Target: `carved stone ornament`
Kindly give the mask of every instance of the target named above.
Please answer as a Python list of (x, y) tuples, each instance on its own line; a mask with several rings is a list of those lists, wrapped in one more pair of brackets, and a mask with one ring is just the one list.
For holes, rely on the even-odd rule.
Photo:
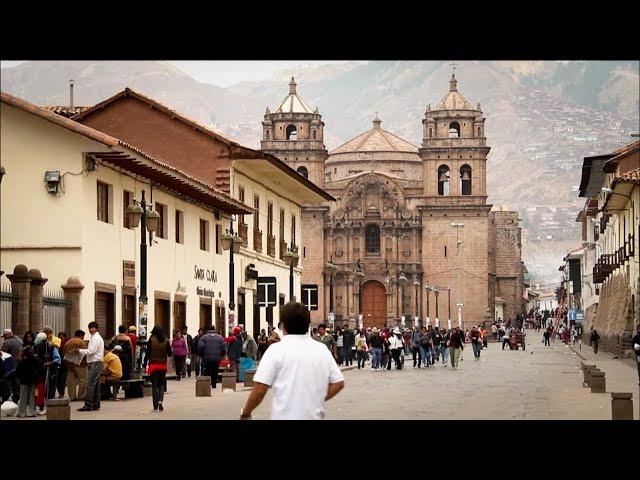
[(412, 216), (412, 212), (409, 210), (404, 210), (401, 215), (403, 219), (405, 219), (406, 220), (411, 218)]

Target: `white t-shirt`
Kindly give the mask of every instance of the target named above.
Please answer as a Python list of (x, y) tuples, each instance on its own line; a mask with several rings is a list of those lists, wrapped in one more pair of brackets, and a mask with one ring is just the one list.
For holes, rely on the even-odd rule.
[(325, 345), (305, 335), (284, 335), (280, 342), (272, 344), (265, 352), (254, 376), (254, 382), (262, 383), (271, 386), (273, 390), (273, 397), (271, 415), (272, 420), (316, 420), (325, 419), (324, 400), (327, 394), (329, 384), (343, 381), (344, 377), (330, 352)]

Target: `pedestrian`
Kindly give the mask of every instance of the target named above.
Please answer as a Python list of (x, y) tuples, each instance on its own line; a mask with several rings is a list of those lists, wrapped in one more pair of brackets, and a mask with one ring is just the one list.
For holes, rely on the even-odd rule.
[(27, 345), (22, 348), (20, 361), (17, 366), (16, 371), (16, 377), (20, 385), (20, 391), (17, 417), (23, 418), (26, 417), (37, 417), (35, 405), (35, 390), (37, 378), (37, 362), (32, 345)]
[[(3, 336), (4, 340), (0, 349), (3, 352), (10, 354), (13, 358), (13, 361), (17, 366), (20, 359), (20, 353), (23, 347), (23, 341), (17, 336), (13, 334), (12, 330), (10, 328), (3, 330)], [(16, 371), (11, 373), (4, 378), (8, 390), (5, 394), (5, 396), (11, 396), (11, 398), (14, 403), (18, 403), (20, 397), (21, 385), (16, 375)]]
[(357, 358), (358, 365), (358, 369), (364, 368), (367, 357), (368, 348), (364, 331), (360, 331), (360, 333), (356, 340)]
[(187, 376), (189, 379), (191, 376), (193, 360), (193, 338), (188, 332), (187, 326), (183, 326), (181, 329), (182, 336), (185, 341), (187, 349), (187, 353), (185, 361), (185, 364)]
[(550, 340), (551, 334), (551, 332), (550, 328), (546, 328), (544, 334), (543, 332), (544, 342), (544, 346), (551, 346)]
[(80, 400), (84, 400), (85, 398), (87, 383), (87, 366), (86, 357), (78, 353), (76, 354), (70, 353), (85, 347), (84, 340), (85, 332), (82, 330), (77, 330), (72, 338), (67, 341), (63, 348), (63, 362), (66, 366), (67, 370), (67, 389), (69, 397), (71, 401)]
[(345, 359), (344, 350), (344, 337), (343, 330), (339, 327), (338, 327), (334, 338), (336, 342), (336, 348), (338, 356), (338, 365), (342, 365)]
[(122, 351), (122, 347), (118, 345), (114, 345), (110, 343), (104, 346), (103, 367), (101, 374), (101, 400), (112, 398), (116, 392), (112, 394), (111, 385), (117, 388), (115, 384), (121, 380), (123, 375), (122, 363), (118, 355), (113, 351), (115, 347), (120, 351)]
[(318, 327), (318, 332), (320, 340), (329, 350), (333, 354), (334, 359), (337, 357), (336, 352), (336, 342), (333, 337), (333, 336), (327, 333), (325, 324), (320, 324)]
[(458, 369), (458, 362), (460, 354), (464, 347), (463, 335), (461, 331), (458, 327), (454, 327), (449, 340), (449, 353), (451, 361), (451, 365), (453, 369)]
[(280, 335), (277, 332), (273, 327), (269, 326), (268, 329), (269, 327), (267, 346), (268, 347), (275, 343), (279, 342), (281, 339)]
[(439, 361), (441, 352), (440, 345), (442, 341), (442, 334), (438, 326), (436, 326), (432, 333), (433, 352), (435, 355), (435, 360), (433, 364), (435, 367)]
[(353, 331), (348, 328), (348, 326), (343, 329), (343, 354), (345, 367), (353, 364), (353, 350), (355, 347), (355, 335)]
[(243, 331), (242, 334), (243, 343), (242, 348), (242, 356), (253, 359), (255, 362), (258, 351), (258, 346), (252, 336), (245, 331)]
[(638, 372), (639, 385), (640, 383), (640, 323), (636, 328), (636, 330), (637, 334), (633, 337), (632, 342), (632, 346), (636, 356), (636, 360)]
[(103, 369), (104, 347), (104, 341), (99, 332), (99, 324), (93, 321), (88, 324), (90, 337), (88, 348), (75, 349), (71, 352), (75, 354), (79, 353), (86, 357), (87, 367), (87, 386), (85, 398), (85, 404), (77, 411), (92, 411), (100, 409), (100, 390), (98, 385), (101, 373)]
[(480, 330), (473, 326), (470, 334), (471, 342), (475, 361), (480, 360), (480, 352), (482, 347)]
[(505, 331), (503, 336), (502, 337), (502, 350), (504, 350), (504, 349), (507, 344), (510, 348), (511, 350), (510, 337), (510, 329), (506, 331)]
[(193, 340), (193, 348), (195, 363), (195, 368), (196, 376), (201, 376), (203, 373), (203, 364), (201, 356), (198, 352), (198, 348), (199, 340), (204, 336), (206, 332), (203, 328), (199, 328), (198, 332), (196, 336)]
[(258, 353), (257, 360), (260, 360), (262, 357), (267, 348), (267, 344), (268, 338), (265, 329), (261, 329), (261, 331), (257, 341), (258, 347)]
[(171, 346), (164, 332), (160, 326), (155, 325), (151, 332), (151, 335), (147, 344), (143, 365), (144, 369), (148, 366), (148, 373), (151, 378), (153, 411), (155, 412), (164, 410), (163, 404), (164, 394), (166, 390), (167, 359), (172, 356)]
[(269, 388), (273, 388), (271, 420), (308, 420), (325, 418), (324, 402), (334, 397), (344, 386), (344, 378), (333, 357), (326, 347), (315, 342), (308, 334), (310, 320), (309, 313), (302, 304), (290, 302), (281, 308), (280, 315), (283, 325), (284, 336), (281, 342), (272, 346), (267, 350), (254, 375), (255, 386), (240, 413), (240, 419), (251, 419), (252, 412), (263, 400)]
[(491, 327), (492, 334), (495, 342), (496, 341), (498, 340), (498, 329), (495, 323), (493, 323)]
[(445, 327), (441, 331), (442, 338), (440, 345), (440, 355), (443, 367), (447, 367), (447, 359), (449, 351), (448, 347), (449, 347), (450, 334)]
[(404, 340), (401, 331), (397, 326), (392, 333), (393, 334), (389, 339), (389, 346), (391, 353), (391, 355), (398, 370), (402, 369), (401, 354), (404, 348)]
[(125, 380), (129, 380), (133, 371), (134, 363), (133, 359), (134, 357), (132, 352), (133, 348), (130, 336), (126, 333), (127, 327), (121, 324), (118, 328), (118, 334), (114, 336), (111, 343), (115, 346), (119, 346), (120, 348), (117, 353), (122, 365), (123, 374), (122, 379)]
[(227, 353), (227, 347), (223, 337), (216, 333), (215, 329), (212, 325), (208, 326), (206, 334), (201, 337), (198, 342), (198, 353), (202, 359), (205, 375), (210, 376), (212, 388), (216, 389), (220, 362)]
[[(431, 340), (429, 332), (425, 327), (422, 327), (421, 332), (419, 338), (420, 356), (425, 369), (430, 366), (430, 362), (429, 358), (430, 356)], [(418, 365), (420, 369), (420, 361)]]
[(420, 340), (422, 335), (420, 329), (415, 328), (412, 333), (410, 338), (411, 346), (411, 350), (413, 362), (413, 368), (420, 368), (422, 359), (422, 355), (420, 351)]
[[(57, 370), (56, 383), (56, 389), (58, 393), (58, 398), (63, 398), (66, 389), (67, 369), (66, 364), (62, 361)], [(58, 346), (59, 353), (62, 352), (65, 345), (67, 341), (67, 337), (65, 332), (59, 332), (57, 336), (61, 341), (59, 348)]]
[(186, 342), (180, 330), (176, 329), (174, 332), (174, 336), (171, 344), (171, 348), (173, 356), (175, 368), (176, 376), (176, 380), (179, 381), (185, 376), (185, 364), (188, 351), (187, 347)]
[(241, 335), (242, 331), (239, 327), (234, 327), (232, 331), (232, 335), (228, 337), (229, 342), (228, 343), (227, 356), (230, 362), (231, 372), (236, 373), (236, 381), (239, 381), (240, 359), (242, 355), (242, 350), (243, 340)]
[(38, 415), (46, 415), (46, 401), (55, 397), (55, 373), (57, 370), (57, 366), (62, 362), (57, 348), (48, 340), (46, 332), (39, 332), (36, 336), (34, 343), (34, 350), (36, 355), (38, 366), (38, 376), (36, 386), (36, 405), (39, 408)]
[(130, 325), (127, 330), (127, 335), (131, 341), (132, 359), (132, 367), (139, 371), (141, 367), (141, 356), (138, 351), (138, 347), (137, 343), (138, 341), (137, 328), (135, 325)]
[(592, 324), (591, 328), (590, 337), (590, 344), (593, 348), (594, 355), (598, 353), (598, 349), (600, 336), (597, 331)]
[(380, 335), (378, 329), (374, 326), (370, 339), (370, 345), (372, 356), (372, 370), (377, 371), (381, 370), (382, 361), (383, 339)]

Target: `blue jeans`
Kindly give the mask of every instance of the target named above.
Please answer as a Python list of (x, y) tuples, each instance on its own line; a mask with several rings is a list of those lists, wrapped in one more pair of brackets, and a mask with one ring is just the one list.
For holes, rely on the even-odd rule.
[(343, 361), (345, 365), (345, 366), (353, 364), (352, 363), (351, 350), (350, 346), (343, 346), (342, 349)]
[(448, 348), (442, 344), (438, 347), (439, 349), (440, 355), (442, 362), (443, 365), (447, 365)]
[(381, 368), (382, 350), (382, 348), (373, 348), (371, 349), (372, 355), (372, 367), (375, 368)]
[(475, 358), (480, 358), (480, 355), (481, 347), (479, 342), (472, 342), (472, 347), (474, 354)]
[(431, 348), (427, 348), (423, 346), (420, 346), (420, 351), (422, 363), (426, 366), (433, 364), (433, 352)]

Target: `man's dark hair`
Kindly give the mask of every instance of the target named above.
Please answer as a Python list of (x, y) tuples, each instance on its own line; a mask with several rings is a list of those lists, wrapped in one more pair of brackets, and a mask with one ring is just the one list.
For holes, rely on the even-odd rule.
[(179, 330), (184, 331), (188, 331), (188, 330), (187, 326), (184, 326)]
[(118, 332), (121, 333), (126, 333), (127, 327), (123, 325), (120, 325), (118, 328)]
[(206, 330), (205, 328), (205, 332), (212, 331), (216, 332), (215, 331), (215, 327), (212, 325), (207, 325)]
[(89, 323), (88, 327), (89, 329), (94, 328), (99, 329), (99, 325), (98, 322), (94, 321), (93, 321)]
[(86, 333), (82, 330), (76, 330), (74, 334), (75, 338), (76, 337), (84, 338), (85, 334)]
[(298, 302), (290, 302), (281, 307), (280, 312), (281, 323), (283, 323), (287, 334), (300, 335), (307, 334), (310, 323), (310, 316), (308, 311), (304, 305)]
[(317, 327), (318, 329), (322, 328), (326, 329), (326, 325), (325, 324), (321, 324)]

